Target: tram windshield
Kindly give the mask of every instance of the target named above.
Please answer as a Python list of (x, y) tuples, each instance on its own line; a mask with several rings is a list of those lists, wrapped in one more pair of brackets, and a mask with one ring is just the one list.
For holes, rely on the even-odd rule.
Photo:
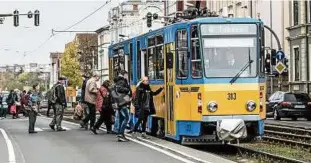
[[(224, 24), (220, 25), (220, 27), (218, 23), (217, 30), (210, 31), (212, 28), (207, 29), (209, 25), (201, 25), (202, 36), (202, 40), (204, 65), (206, 77), (234, 77), (250, 60), (255, 61), (246, 69), (241, 73), (240, 77), (255, 77), (257, 74), (257, 46), (256, 29), (256, 25), (246, 24)], [(230, 25), (237, 26), (232, 28), (238, 28), (238, 30), (231, 29)], [(245, 25), (246, 27), (239, 28), (244, 25)], [(221, 28), (226, 28), (224, 29), (218, 30)], [(223, 25), (226, 27), (221, 27)]]

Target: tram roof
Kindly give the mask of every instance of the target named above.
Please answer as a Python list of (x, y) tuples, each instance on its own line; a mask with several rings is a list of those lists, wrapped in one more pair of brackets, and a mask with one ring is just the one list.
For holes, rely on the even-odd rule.
[(205, 17), (203, 18), (199, 18), (187, 21), (182, 22), (178, 22), (152, 31), (136, 36), (117, 43), (109, 46), (109, 48), (112, 48), (121, 46), (125, 43), (132, 42), (130, 41), (136, 40), (140, 40), (137, 38), (149, 37), (147, 36), (159, 34), (164, 31), (169, 31), (178, 27), (182, 26), (186, 27), (185, 26), (197, 23), (197, 24), (212, 23), (263, 23), (260, 19), (250, 18), (233, 18), (215, 17)]

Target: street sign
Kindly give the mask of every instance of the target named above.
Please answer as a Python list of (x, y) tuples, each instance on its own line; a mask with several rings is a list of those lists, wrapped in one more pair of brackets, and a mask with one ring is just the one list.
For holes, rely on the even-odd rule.
[(283, 51), (277, 51), (276, 55), (278, 60), (279, 60), (279, 61), (284, 59), (285, 57), (285, 55)]
[(282, 62), (278, 62), (275, 67), (275, 68), (279, 74), (282, 74), (286, 68), (286, 67)]

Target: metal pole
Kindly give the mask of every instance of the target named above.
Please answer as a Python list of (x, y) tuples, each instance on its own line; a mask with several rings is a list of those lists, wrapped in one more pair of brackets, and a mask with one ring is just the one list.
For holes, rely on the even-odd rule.
[[(270, 95), (273, 94), (273, 67), (270, 61), (270, 75), (271, 73), (270, 78)], [(270, 25), (272, 29), (272, 1), (270, 1)], [(270, 33), (271, 31), (270, 38), (270, 46), (272, 50), (273, 46), (272, 48), (273, 45), (272, 36), (273, 32), (271, 32), (272, 30), (271, 28)], [(268, 30), (270, 29), (266, 26), (263, 27), (268, 28)], [(272, 52), (271, 54), (271, 60), (272, 58)]]

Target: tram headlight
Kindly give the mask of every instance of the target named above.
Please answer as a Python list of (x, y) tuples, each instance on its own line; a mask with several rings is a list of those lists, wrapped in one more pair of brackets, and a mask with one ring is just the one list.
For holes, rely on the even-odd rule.
[(208, 103), (207, 108), (209, 112), (215, 112), (218, 108), (218, 106), (216, 102), (214, 101), (212, 101)]
[(255, 110), (256, 108), (256, 103), (252, 100), (250, 100), (246, 103), (246, 107), (247, 111), (251, 112)]

